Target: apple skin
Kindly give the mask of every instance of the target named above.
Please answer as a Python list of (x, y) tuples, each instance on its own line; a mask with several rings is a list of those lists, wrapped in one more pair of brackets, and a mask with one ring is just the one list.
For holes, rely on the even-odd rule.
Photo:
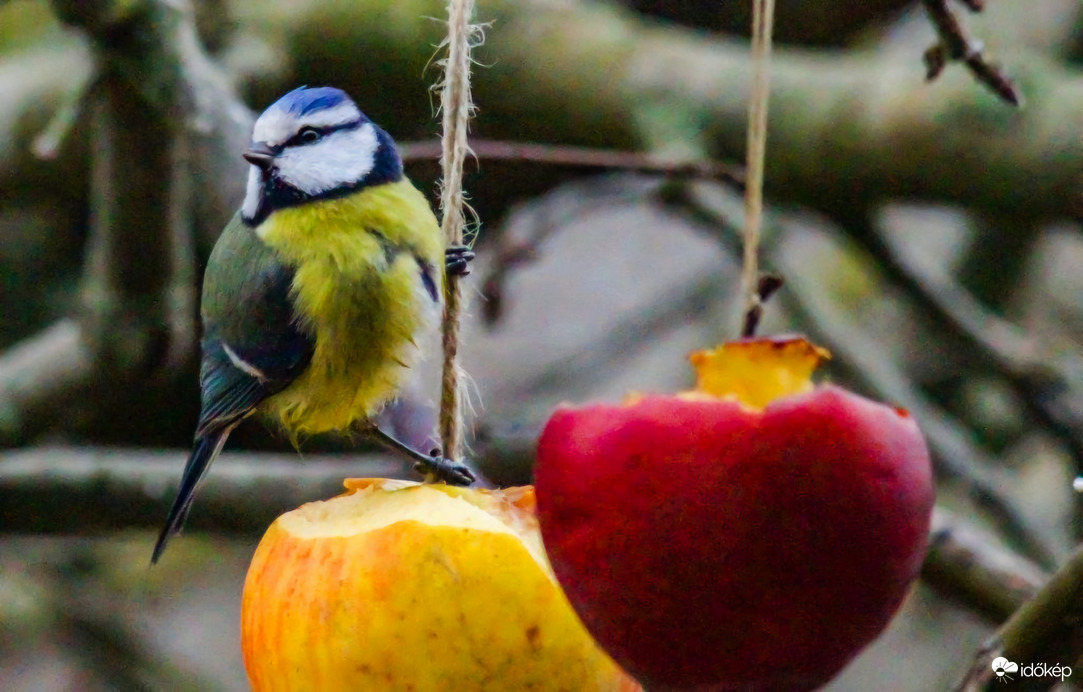
[(304, 506), (278, 518), (263, 537), (250, 565), (242, 600), (241, 637), (246, 670), (254, 692), (401, 690), (420, 692), (501, 690), (643, 692), (596, 644), (572, 610), (547, 566), (537, 530), (532, 487), (488, 491), (369, 479), (346, 482), (352, 493)]
[(649, 689), (722, 690), (810, 690), (828, 681), (888, 624), (918, 573), (924, 555), (934, 495), (931, 467), (923, 437), (909, 414), (825, 384), (805, 393), (780, 397), (759, 411), (730, 400), (648, 395), (630, 404), (557, 409), (540, 437), (535, 477), (539, 520), (550, 563), (573, 606), (600, 644)]

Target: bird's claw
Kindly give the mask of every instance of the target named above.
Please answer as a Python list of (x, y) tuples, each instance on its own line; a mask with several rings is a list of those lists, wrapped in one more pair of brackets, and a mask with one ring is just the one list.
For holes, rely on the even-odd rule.
[(475, 254), (466, 246), (457, 245), (446, 248), (445, 255), (445, 263), (446, 273), (451, 276), (465, 276), (470, 274), (469, 262), (475, 258)]
[(466, 465), (444, 457), (436, 452), (423, 461), (418, 461), (414, 466), (414, 470), (436, 481), (458, 486), (470, 486), (476, 479), (472, 471)]

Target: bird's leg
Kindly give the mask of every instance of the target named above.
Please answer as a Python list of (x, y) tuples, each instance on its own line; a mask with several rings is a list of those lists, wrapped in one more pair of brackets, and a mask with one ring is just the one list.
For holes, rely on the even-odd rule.
[(435, 480), (444, 482), (450, 485), (468, 486), (476, 480), (474, 474), (466, 465), (444, 457), (436, 449), (432, 455), (426, 455), (419, 452), (385, 432), (375, 425), (371, 425), (369, 431), (377, 440), (389, 449), (407, 457), (415, 462), (414, 469), (427, 476), (431, 474)]
[(453, 276), (465, 276), (470, 273), (469, 262), (474, 259), (475, 255), (468, 246), (456, 245), (447, 248), (445, 252), (446, 259), (445, 264), (447, 274)]

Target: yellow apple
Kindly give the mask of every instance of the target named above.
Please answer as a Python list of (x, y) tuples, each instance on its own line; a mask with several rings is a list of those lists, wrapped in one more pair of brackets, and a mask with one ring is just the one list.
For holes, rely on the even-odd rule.
[(534, 513), (533, 488), (488, 491), (384, 480), (346, 480), (347, 493), (326, 501), (307, 504), (276, 519), (254, 554), (245, 584), (242, 611), (242, 643), (246, 670), (255, 691), (425, 690), (637, 690), (641, 689), (594, 643), (560, 589), (547, 562)]

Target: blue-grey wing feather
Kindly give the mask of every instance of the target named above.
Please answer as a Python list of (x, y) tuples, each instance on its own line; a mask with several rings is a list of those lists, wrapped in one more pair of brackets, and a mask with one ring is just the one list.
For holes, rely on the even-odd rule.
[(181, 530), (199, 483), (220, 451), (233, 428), (265, 399), (289, 386), (309, 366), (315, 347), (314, 338), (300, 327), (291, 295), (294, 270), (277, 260), (272, 251), (235, 217), (225, 230), (212, 255), (205, 278), (203, 301), (204, 332), (201, 371), (201, 412), (192, 449), (183, 473), (179, 490), (153, 552), (152, 563), (159, 559), (170, 537)]
[(315, 340), (299, 327), (290, 295), (293, 272), (281, 264), (265, 265), (255, 282), (265, 289), (259, 292), (258, 304), (246, 306), (247, 324), (244, 329), (231, 329), (235, 336), (229, 337), (212, 322), (208, 324), (203, 344), (203, 359), (201, 373), (202, 407), (197, 436), (232, 424), (249, 413), (264, 399), (283, 390), (305, 370), (311, 361), (315, 346)]

